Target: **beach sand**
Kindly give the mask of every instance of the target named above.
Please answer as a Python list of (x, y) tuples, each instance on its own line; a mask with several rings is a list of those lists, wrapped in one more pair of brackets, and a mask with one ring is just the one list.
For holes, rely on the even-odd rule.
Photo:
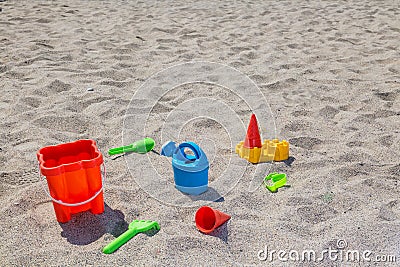
[[(90, 1), (5, 1), (0, 3), (0, 91), (0, 266), (94, 265), (99, 266), (133, 265), (142, 266), (206, 266), (267, 265), (271, 262), (259, 260), (259, 250), (314, 250), (318, 253), (346, 242), (346, 249), (373, 252), (371, 258), (377, 255), (395, 255), (400, 262), (399, 140), (400, 88), (400, 10), (397, 1), (282, 1), (214, 2)], [(150, 76), (171, 66), (194, 61), (216, 62), (236, 69), (254, 81), (266, 98), (271, 109), (276, 127), (276, 137), (290, 141), (290, 161), (270, 164), (270, 171), (286, 172), (289, 186), (273, 194), (261, 186), (248, 189), (257, 167), (240, 160), (247, 168), (241, 177), (232, 177), (233, 188), (218, 200), (205, 203), (232, 216), (231, 220), (210, 235), (201, 234), (195, 227), (194, 215), (201, 202), (181, 194), (182, 202), (168, 203), (168, 199), (156, 199), (157, 185), (153, 185), (154, 192), (143, 189), (139, 182), (159, 178), (142, 175), (141, 164), (151, 163), (167, 181), (174, 181), (169, 160), (152, 153), (145, 155), (133, 154), (114, 159), (106, 154), (107, 150), (136, 140), (122, 140), (125, 114), (135, 93)], [(40, 181), (36, 153), (41, 147), (74, 141), (79, 139), (94, 139), (103, 153), (107, 172), (104, 195), (106, 207), (102, 215), (94, 215), (88, 212), (74, 215), (70, 222), (60, 225), (56, 220), (52, 204), (43, 189), (47, 182)], [(190, 84), (174, 88), (159, 99), (146, 124), (146, 133), (157, 141), (156, 150), (161, 148), (160, 130), (168, 115), (187, 100), (211, 96), (229, 106), (243, 123), (232, 126), (239, 132), (245, 132), (252, 111), (225, 87), (209, 84)], [(210, 161), (210, 181), (215, 181), (226, 169), (230, 159), (238, 160), (227, 131), (216, 121), (201, 117), (189, 122), (178, 115), (173, 122), (181, 131), (178, 142), (188, 139), (203, 143)], [(128, 224), (135, 219), (157, 220), (162, 229), (152, 236), (139, 234), (113, 254), (105, 256), (100, 249), (126, 229)], [(321, 262), (280, 261), (275, 253), (272, 265), (337, 266), (338, 262), (325, 257)], [(266, 119), (258, 117), (260, 127), (273, 129)], [(131, 109), (131, 115), (141, 116), (140, 109)], [(201, 112), (208, 113), (207, 106), (196, 106)], [(132, 160), (139, 165), (127, 167)]]

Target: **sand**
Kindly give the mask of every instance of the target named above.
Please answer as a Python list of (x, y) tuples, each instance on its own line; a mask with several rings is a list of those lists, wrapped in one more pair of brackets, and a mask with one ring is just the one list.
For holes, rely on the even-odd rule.
[[(272, 262), (259, 260), (259, 251), (267, 246), (269, 250), (314, 250), (318, 252), (328, 248), (338, 248), (338, 241), (345, 241), (348, 249), (363, 251), (370, 250), (374, 255), (395, 255), (400, 261), (400, 212), (399, 187), (400, 43), (399, 4), (395, 1), (287, 1), (209, 2), (97, 1), (1, 1), (0, 22), (0, 230), (0, 266), (51, 266), (72, 265), (205, 266), (266, 265)], [(189, 84), (176, 87), (158, 99), (147, 120), (145, 132), (135, 133), (123, 130), (139, 118), (151, 97), (157, 95), (157, 87), (146, 93), (149, 98), (129, 106), (131, 99), (149, 77), (172, 66), (195, 61), (212, 62), (236, 69), (254, 81), (266, 98), (274, 120), (258, 117), (261, 128), (278, 138), (290, 141), (290, 161), (262, 165), (266, 172), (256, 173), (256, 167), (240, 159), (232, 152), (235, 144), (229, 136), (244, 132), (253, 110), (227, 88), (213, 84)], [(106, 208), (101, 216), (87, 212), (74, 215), (70, 222), (60, 225), (56, 220), (52, 204), (43, 189), (47, 182), (40, 181), (36, 153), (40, 148), (85, 138), (94, 139), (103, 153), (107, 170), (104, 197)], [(190, 139), (201, 144), (210, 159), (210, 182), (214, 182), (232, 166), (245, 167), (243, 175), (232, 173), (232, 188), (227, 192), (215, 186), (206, 199), (178, 195), (172, 184), (173, 178), (170, 162), (154, 153), (113, 158), (107, 155), (107, 149), (134, 141), (123, 137), (140, 138), (147, 134), (155, 139), (157, 152), (168, 136), (161, 137), (161, 129), (166, 125), (181, 131), (174, 141), (181, 142)], [(202, 116), (189, 121), (183, 114), (168, 122), (169, 113), (178, 114), (188, 101), (201, 97), (215, 99), (228, 106), (241, 123), (231, 124), (235, 132), (230, 133), (217, 121)], [(112, 255), (103, 255), (100, 249), (126, 229), (128, 224), (135, 219), (157, 220), (162, 229), (152, 236), (139, 234)], [(201, 234), (194, 225), (194, 213), (203, 203), (231, 215), (231, 220), (211, 235)], [(286, 172), (289, 186), (273, 194), (256, 183), (269, 171)], [(273, 266), (338, 266), (341, 262), (326, 258), (320, 262), (280, 261), (275, 254)], [(196, 109), (205, 114), (218, 114), (218, 109), (211, 110), (209, 105), (197, 105)], [(149, 161), (162, 178), (144, 171)], [(127, 110), (132, 122), (123, 124)], [(360, 266), (375, 264), (363, 262)], [(346, 266), (359, 264), (346, 262)]]

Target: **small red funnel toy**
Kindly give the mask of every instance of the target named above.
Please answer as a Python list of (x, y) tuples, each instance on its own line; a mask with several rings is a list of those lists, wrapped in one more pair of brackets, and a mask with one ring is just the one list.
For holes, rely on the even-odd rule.
[(207, 206), (202, 206), (196, 213), (195, 217), (196, 227), (203, 233), (208, 234), (223, 224), (231, 218), (231, 216)]
[(278, 139), (268, 140), (268, 139), (261, 142), (261, 137), (259, 131), (257, 120), (255, 114), (252, 114), (248, 128), (245, 140), (236, 145), (235, 151), (240, 157), (245, 159), (252, 163), (257, 163), (271, 161), (282, 161), (288, 159), (289, 155), (289, 143), (285, 140), (279, 141)]

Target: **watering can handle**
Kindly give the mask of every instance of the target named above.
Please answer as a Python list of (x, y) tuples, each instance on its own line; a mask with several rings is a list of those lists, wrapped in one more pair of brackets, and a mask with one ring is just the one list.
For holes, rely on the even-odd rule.
[(192, 151), (193, 151), (194, 154), (197, 160), (198, 158), (199, 160), (201, 153), (199, 150), (199, 147), (196, 145), (191, 144), (193, 143), (188, 142), (184, 142), (179, 145), (179, 148), (182, 154), (187, 158), (186, 155), (185, 151), (184, 153), (184, 148), (188, 148)]

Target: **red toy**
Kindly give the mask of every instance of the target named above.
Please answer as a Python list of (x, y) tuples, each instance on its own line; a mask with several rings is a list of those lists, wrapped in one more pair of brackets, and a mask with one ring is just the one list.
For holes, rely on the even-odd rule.
[(255, 114), (252, 114), (248, 128), (244, 144), (244, 147), (249, 148), (255, 148), (253, 147), (261, 148), (262, 146), (262, 144), (257, 121)]
[(200, 231), (206, 234), (208, 234), (223, 224), (231, 218), (231, 216), (207, 206), (203, 206), (197, 211), (195, 216), (196, 226)]
[(104, 212), (103, 190), (100, 167), (103, 163), (103, 156), (97, 148), (94, 140), (79, 140), (74, 142), (41, 148), (37, 153), (37, 157), (40, 163), (40, 170), (42, 175), (46, 176), (50, 196), (52, 199), (57, 221), (63, 223), (68, 222), (71, 218), (71, 214), (89, 210), (96, 215)]

